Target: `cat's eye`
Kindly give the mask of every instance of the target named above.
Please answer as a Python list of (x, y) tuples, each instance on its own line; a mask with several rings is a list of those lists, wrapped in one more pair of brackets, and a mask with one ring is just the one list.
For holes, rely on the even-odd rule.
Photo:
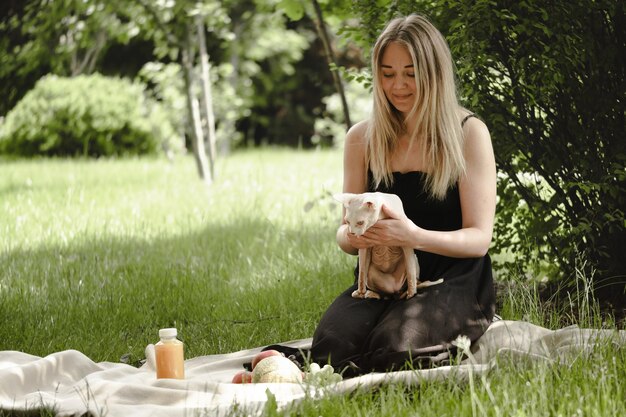
[(364, 222), (365, 221), (358, 221), (357, 224), (357, 226), (363, 226)]

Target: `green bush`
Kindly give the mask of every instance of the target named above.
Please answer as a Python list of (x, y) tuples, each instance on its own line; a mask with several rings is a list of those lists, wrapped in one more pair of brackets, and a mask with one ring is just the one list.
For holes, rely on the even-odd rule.
[[(626, 143), (622, 137), (625, 124), (623, 39), (616, 35), (623, 26), (625, 8), (623, 3), (609, 0), (590, 1), (512, 2), (496, 7), (488, 0), (471, 2), (454, 1), (442, 8), (441, 20), (451, 22), (447, 30), (454, 55), (459, 57), (458, 68), (464, 95), (471, 108), (487, 120), (491, 131), (499, 169), (503, 175), (498, 190), (500, 201), (496, 226), (496, 245), (513, 253), (512, 267), (537, 258), (552, 266), (573, 286), (583, 264), (586, 275), (595, 277), (609, 293), (623, 299), (625, 267), (623, 256), (626, 239), (624, 216), (626, 204)], [(578, 263), (581, 256), (589, 262)]]
[(172, 129), (163, 126), (163, 120), (157, 120), (158, 104), (146, 98), (143, 85), (123, 79), (94, 75), (66, 78), (50, 75), (43, 77), (8, 114), (0, 132), (0, 152), (20, 156), (92, 156), (131, 155), (154, 153)]

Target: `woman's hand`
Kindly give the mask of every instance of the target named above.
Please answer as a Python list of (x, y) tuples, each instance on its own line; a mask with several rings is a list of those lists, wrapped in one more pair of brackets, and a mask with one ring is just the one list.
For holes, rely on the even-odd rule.
[(368, 248), (376, 245), (373, 242), (364, 235), (358, 236), (352, 233), (347, 230), (346, 235), (346, 239), (349, 244), (354, 248), (358, 250)]
[(341, 226), (345, 241), (349, 246), (357, 250), (364, 249), (370, 247), (375, 245), (363, 236), (365, 235), (359, 236), (350, 232), (347, 224), (344, 224)]
[(383, 219), (379, 220), (361, 236), (356, 236), (348, 232), (348, 241), (356, 248), (365, 248), (375, 246), (403, 246), (414, 247), (414, 234), (418, 231), (418, 227), (402, 212), (397, 212), (387, 205), (383, 205), (382, 209)]

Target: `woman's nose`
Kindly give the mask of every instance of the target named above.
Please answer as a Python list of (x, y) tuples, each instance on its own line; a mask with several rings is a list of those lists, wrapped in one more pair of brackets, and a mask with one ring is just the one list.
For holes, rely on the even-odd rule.
[(407, 85), (407, 81), (405, 77), (403, 76), (399, 76), (394, 78), (394, 87), (397, 88), (403, 88)]

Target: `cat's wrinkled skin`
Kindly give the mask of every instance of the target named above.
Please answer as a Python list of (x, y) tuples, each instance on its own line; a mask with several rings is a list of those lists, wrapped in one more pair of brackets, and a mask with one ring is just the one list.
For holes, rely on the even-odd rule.
[[(441, 283), (443, 280), (419, 282), (419, 264), (413, 249), (409, 247), (398, 247), (376, 246), (371, 248), (359, 249), (359, 273), (356, 290), (351, 294), (353, 298), (373, 298), (378, 299), (388, 296), (398, 296), (402, 298), (410, 298), (414, 296), (418, 288), (423, 288)], [(343, 204), (345, 211), (344, 220), (348, 226), (349, 232), (359, 236), (363, 234), (374, 224), (379, 220), (387, 217), (382, 209), (384, 205), (399, 213), (404, 213), (402, 203), (398, 195), (377, 192), (360, 194), (342, 193), (335, 194), (334, 198)], [(406, 292), (401, 293), (406, 281), (407, 287)]]

